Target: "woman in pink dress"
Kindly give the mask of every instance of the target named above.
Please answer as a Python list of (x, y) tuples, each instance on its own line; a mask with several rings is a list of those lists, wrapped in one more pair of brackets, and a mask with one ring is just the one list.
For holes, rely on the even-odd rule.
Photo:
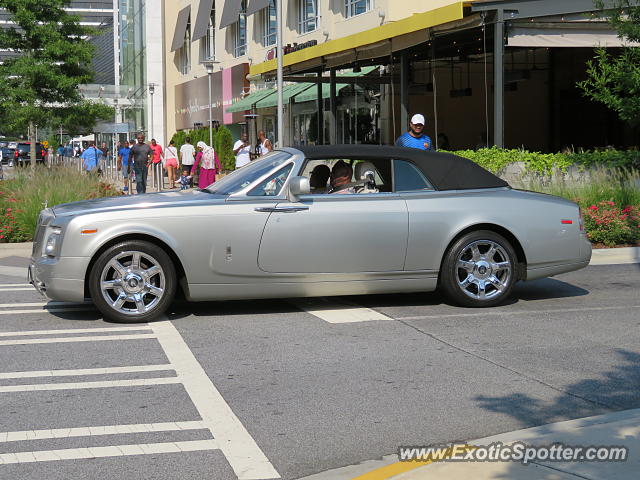
[(197, 143), (197, 148), (198, 152), (193, 166), (191, 172), (192, 177), (197, 171), (199, 165), (200, 169), (199, 180), (198, 186), (201, 190), (216, 182), (215, 181), (216, 175), (221, 168), (220, 162), (216, 153), (213, 147), (208, 146), (205, 142), (201, 141)]

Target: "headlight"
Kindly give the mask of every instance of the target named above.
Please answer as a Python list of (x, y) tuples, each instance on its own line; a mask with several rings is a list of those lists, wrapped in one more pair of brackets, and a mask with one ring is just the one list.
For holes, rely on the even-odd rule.
[(45, 249), (45, 254), (49, 256), (54, 256), (56, 255), (58, 243), (62, 231), (59, 227), (54, 227), (49, 234), (46, 242)]

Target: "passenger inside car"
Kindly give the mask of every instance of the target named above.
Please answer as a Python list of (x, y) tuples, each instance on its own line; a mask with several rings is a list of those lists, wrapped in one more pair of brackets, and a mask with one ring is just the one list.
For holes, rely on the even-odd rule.
[(334, 166), (331, 172), (331, 189), (329, 193), (334, 194), (352, 194), (356, 193), (355, 186), (352, 182), (353, 167), (340, 159)]
[(323, 194), (327, 193), (328, 182), (331, 174), (330, 168), (327, 165), (322, 164), (315, 166), (311, 172), (310, 179), (311, 194)]

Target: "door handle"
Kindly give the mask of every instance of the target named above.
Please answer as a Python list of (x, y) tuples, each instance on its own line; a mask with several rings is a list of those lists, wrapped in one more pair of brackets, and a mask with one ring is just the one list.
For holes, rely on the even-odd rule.
[(309, 207), (304, 206), (302, 207), (258, 207), (254, 210), (258, 212), (271, 213), (275, 213), (273, 212), (282, 213), (292, 213), (309, 210)]

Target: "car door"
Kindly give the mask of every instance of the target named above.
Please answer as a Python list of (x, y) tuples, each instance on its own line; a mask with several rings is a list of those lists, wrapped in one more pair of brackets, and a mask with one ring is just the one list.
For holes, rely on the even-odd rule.
[(261, 270), (272, 273), (349, 273), (402, 271), (404, 263), (408, 236), (408, 214), (405, 202), (395, 193), (372, 193), (368, 194), (331, 194), (302, 196), (297, 203), (281, 202), (264, 214), (269, 215), (259, 247), (258, 263)]

